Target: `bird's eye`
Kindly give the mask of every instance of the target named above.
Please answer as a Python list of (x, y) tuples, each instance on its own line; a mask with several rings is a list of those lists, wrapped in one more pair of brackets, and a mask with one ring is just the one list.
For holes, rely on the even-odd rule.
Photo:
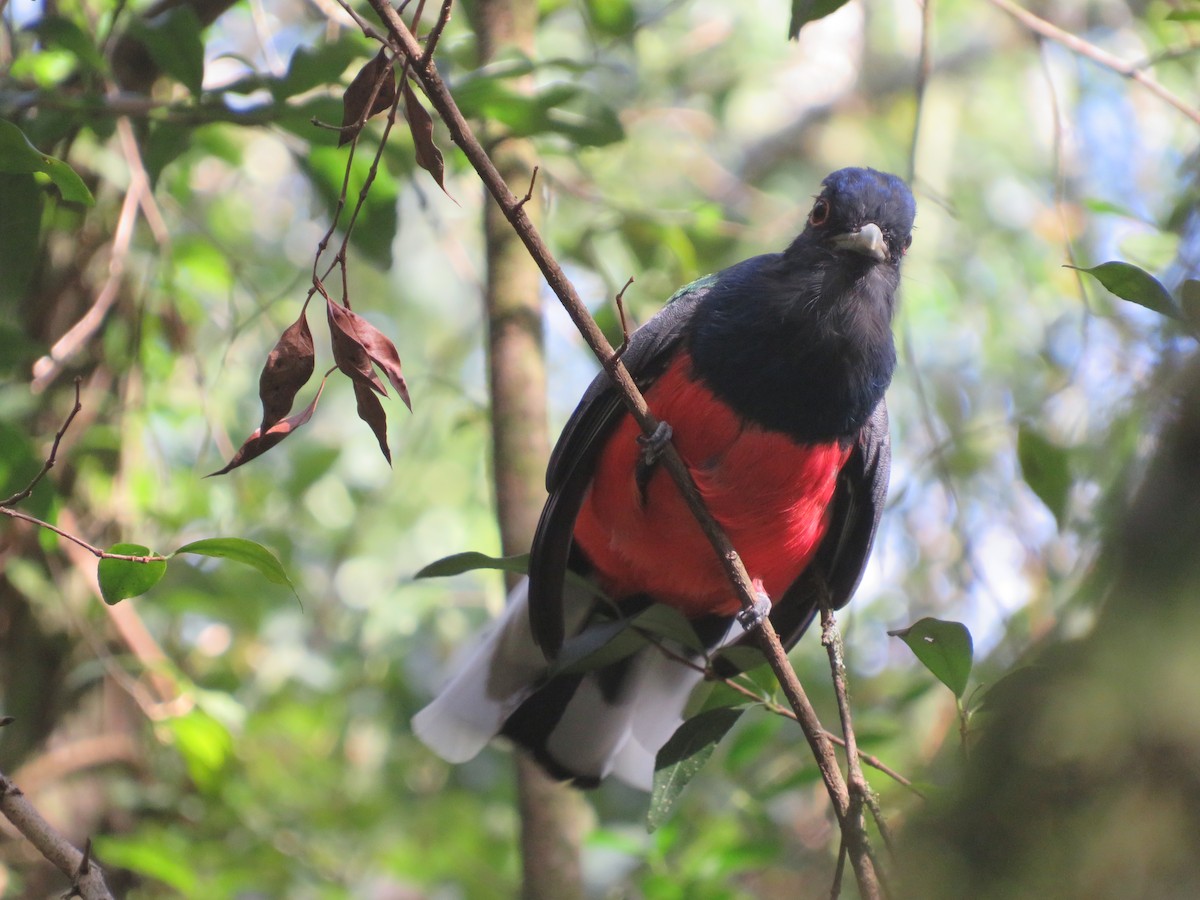
[(911, 245), (912, 241), (912, 236), (910, 233), (905, 239), (901, 253), (902, 255), (906, 254)]
[(810, 214), (809, 223), (812, 226), (821, 226), (828, 220), (830, 212), (830, 206), (829, 201), (823, 198), (819, 198), (814, 205)]

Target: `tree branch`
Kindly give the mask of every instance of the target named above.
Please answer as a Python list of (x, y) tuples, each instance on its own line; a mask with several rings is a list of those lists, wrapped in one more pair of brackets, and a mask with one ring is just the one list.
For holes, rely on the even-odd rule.
[(0, 772), (0, 811), (27, 840), (50, 862), (72, 881), (72, 893), (86, 900), (114, 900), (103, 878), (102, 870), (90, 857), (90, 840), (82, 853), (47, 822), (19, 788)]
[(1190, 105), (1144, 71), (1140, 64), (1126, 61), (1070, 32), (1063, 29), (1008, 0), (987, 0), (994, 6), (1011, 16), (1036, 35), (1057, 42), (1072, 51), (1126, 78), (1132, 79), (1200, 125), (1200, 110)]
[[(395, 10), (384, 0), (368, 0), (387, 27), (397, 49), (407, 57), (426, 94), (448, 128), (452, 138), (475, 169), (580, 332), (609, 375), (631, 415), (646, 435), (653, 435), (659, 424), (628, 372), (604, 336), (531, 221), (473, 133), (430, 59), (426, 61), (421, 47)], [(789, 661), (770, 619), (765, 617), (756, 632), (757, 640), (789, 700), (816, 759), (855, 866), (863, 898), (881, 898), (881, 889), (869, 856), (865, 830), (854, 827), (850, 817), (850, 797), (831, 744)], [(757, 598), (751, 580), (736, 550), (705, 507), (684, 460), (669, 442), (661, 460), (714, 548), (744, 610), (754, 610)]]

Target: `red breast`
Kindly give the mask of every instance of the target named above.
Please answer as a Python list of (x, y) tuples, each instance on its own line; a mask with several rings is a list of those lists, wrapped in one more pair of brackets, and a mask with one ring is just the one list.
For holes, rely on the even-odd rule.
[[(752, 579), (760, 580), (769, 597), (778, 600), (811, 560), (825, 532), (837, 475), (851, 451), (839, 444), (800, 444), (785, 436), (748, 424), (693, 377), (691, 358), (683, 352), (645, 394), (652, 412), (673, 427), (673, 442), (687, 464), (707, 506), (739, 552)], [(640, 593), (678, 608), (690, 618), (708, 614), (732, 615), (741, 609), (714, 553), (667, 472), (660, 467), (653, 473), (643, 496), (635, 477), (641, 449), (637, 424), (626, 415), (608, 439), (576, 523), (574, 537), (595, 568), (603, 588), (614, 600)]]

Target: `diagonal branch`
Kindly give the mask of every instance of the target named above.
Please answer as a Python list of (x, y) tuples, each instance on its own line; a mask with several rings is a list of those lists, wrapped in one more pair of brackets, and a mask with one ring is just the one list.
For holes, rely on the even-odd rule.
[(91, 857), (89, 840), (83, 853), (79, 850), (49, 824), (18, 787), (0, 772), (0, 811), (43, 856), (72, 881), (72, 894), (87, 900), (113, 900), (100, 868)]
[(1141, 63), (1129, 62), (1063, 29), (1008, 0), (987, 0), (994, 6), (1011, 16), (1036, 35), (1057, 42), (1073, 52), (1138, 83), (1159, 98), (1181, 112), (1200, 125), (1200, 109), (1190, 105), (1143, 70)]
[[(600, 330), (523, 208), (521, 201), (512, 193), (467, 123), (438, 72), (397, 12), (384, 0), (368, 0), (386, 25), (397, 50), (407, 58), (412, 70), (455, 141), (491, 193), (580, 332), (609, 375), (629, 411), (645, 434), (653, 435), (659, 424), (628, 372)], [(790, 703), (816, 759), (840, 825), (846, 835), (861, 894), (869, 899), (883, 896), (869, 855), (865, 830), (854, 827), (850, 817), (850, 797), (831, 744), (788, 659), (770, 619), (765, 617), (755, 635)], [(744, 610), (755, 610), (757, 599), (751, 580), (736, 550), (705, 507), (686, 465), (674, 446), (668, 443), (661, 460), (714, 548)]]

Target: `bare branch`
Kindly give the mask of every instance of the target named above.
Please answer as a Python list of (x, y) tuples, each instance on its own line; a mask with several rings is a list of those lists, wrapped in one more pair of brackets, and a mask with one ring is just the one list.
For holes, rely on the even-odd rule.
[(623, 337), (622, 344), (614, 352), (614, 358), (619, 359), (623, 356), (629, 345), (630, 336), (623, 299), (625, 292), (634, 282), (634, 279), (631, 275), (625, 284), (616, 295), (614, 300), (619, 316)]
[[(849, 829), (843, 828), (843, 836), (849, 845), (869, 858), (873, 858), (873, 852), (866, 838), (864, 807), (868, 805), (871, 792), (862, 770), (850, 709), (848, 681), (844, 658), (844, 647), (831, 605), (828, 592), (823, 585), (818, 585), (820, 614), (822, 627), (821, 640), (827, 651), (834, 685), (847, 760), (847, 785), (850, 796), (850, 807), (848, 815), (854, 826)], [(851, 852), (851, 863), (857, 867), (861, 862), (858, 853)], [(857, 849), (852, 846), (857, 839), (863, 842)]]
[[(451, 9), (453, 0), (443, 0), (437, 21), (425, 40), (425, 50), (421, 60), (422, 67), (428, 65), (442, 33), (450, 18)], [(530, 188), (532, 192), (532, 179)], [(536, 166), (534, 172), (536, 177)]]
[(540, 167), (535, 165), (532, 170), (529, 187), (526, 193), (518, 202), (518, 208), (522, 208), (526, 204), (532, 200), (536, 180)]
[(1008, 0), (987, 0), (994, 6), (1010, 15), (1033, 33), (1058, 43), (1070, 50), (1120, 75), (1136, 82), (1195, 122), (1200, 125), (1200, 110), (1190, 105), (1144, 71), (1139, 63), (1126, 61), (1072, 33), (1063, 29)]
[(76, 544), (98, 558), (143, 563), (168, 561), (168, 557), (156, 555), (147, 555), (143, 556), (111, 553), (89, 543), (85, 540), (41, 519), (5, 506), (0, 506), (0, 514), (27, 522), (50, 531)]
[(72, 881), (72, 893), (86, 900), (114, 900), (103, 878), (102, 870), (90, 857), (90, 839), (84, 852), (79, 851), (45, 820), (20, 789), (0, 772), (0, 811), (41, 854)]
[(30, 496), (37, 485), (55, 465), (60, 444), (73, 421), (82, 408), (80, 392), (81, 379), (77, 376), (74, 381), (74, 388), (75, 394), (74, 405), (56, 434), (48, 455), (41, 469), (23, 490), (0, 502), (0, 507), (13, 507), (22, 502)]

